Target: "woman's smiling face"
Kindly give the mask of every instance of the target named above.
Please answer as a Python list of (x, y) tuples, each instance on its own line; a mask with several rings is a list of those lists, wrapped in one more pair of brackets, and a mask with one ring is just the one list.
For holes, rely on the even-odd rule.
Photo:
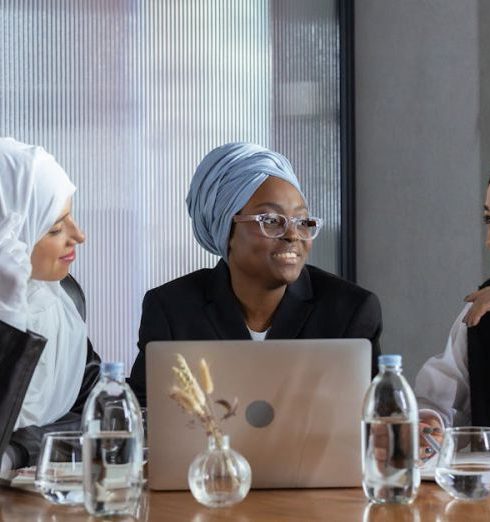
[[(229, 241), (228, 264), (233, 277), (238, 277), (255, 282), (260, 281), (264, 289), (274, 289), (294, 282), (299, 276), (312, 246), (312, 240), (303, 240), (298, 237), (295, 227), (290, 225), (283, 237), (272, 239), (264, 236), (261, 231), (259, 222), (237, 222), (233, 226)], [(251, 215), (267, 213), (275, 213), (290, 217), (308, 217), (308, 210), (301, 194), (293, 185), (279, 178), (271, 176), (256, 191), (239, 213), (241, 215)]]
[(75, 251), (75, 245), (82, 243), (85, 239), (83, 232), (79, 229), (71, 214), (71, 199), (70, 197), (56, 221), (50, 229), (35, 245), (31, 255), (32, 273), (32, 278), (45, 281), (54, 281), (61, 280), (68, 275), (71, 263), (75, 260), (76, 256)]

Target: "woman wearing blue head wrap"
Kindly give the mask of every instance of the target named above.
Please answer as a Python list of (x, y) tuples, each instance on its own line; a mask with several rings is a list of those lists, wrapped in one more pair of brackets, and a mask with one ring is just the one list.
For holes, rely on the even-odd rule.
[(187, 200), (188, 210), (192, 220), (194, 234), (197, 240), (206, 250), (227, 260), (228, 254), (228, 242), (234, 215), (242, 209), (256, 191), (270, 175), (286, 181), (294, 187), (304, 200), (298, 181), (288, 160), (282, 155), (252, 143), (230, 143), (212, 150), (200, 163), (193, 177)]
[(148, 342), (156, 340), (268, 339), (327, 338), (369, 338), (373, 344), (373, 361), (377, 360), (381, 327), (381, 313), (378, 300), (375, 295), (332, 274), (305, 264), (314, 239), (321, 228), (321, 219), (310, 216), (306, 202), (289, 161), (281, 155), (255, 144), (243, 143), (230, 143), (213, 150), (199, 163), (191, 183), (187, 203), (197, 241), (206, 249), (222, 257), (214, 269), (199, 270), (149, 291), (144, 298), (138, 345), (140, 350), (132, 370), (130, 381), (141, 403), (146, 404), (144, 350)]

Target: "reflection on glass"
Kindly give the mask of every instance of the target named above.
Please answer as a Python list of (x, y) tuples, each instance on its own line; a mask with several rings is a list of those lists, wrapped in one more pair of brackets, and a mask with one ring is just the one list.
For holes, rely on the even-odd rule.
[[(470, 510), (474, 507), (468, 503), (453, 499), (447, 503), (444, 510), (444, 514), (435, 522), (460, 521), (468, 521), (472, 520), (471, 512)], [(475, 506), (479, 519), (490, 520), (490, 507), (486, 502), (475, 504)]]
[(67, 505), (83, 505), (83, 475), (82, 452), (82, 432), (52, 432), (44, 435), (37, 465), (35, 484), (45, 499), (52, 503)]
[(419, 510), (417, 504), (376, 504), (370, 503), (365, 507), (363, 515), (363, 522), (422, 522)]
[(465, 500), (477, 500), (487, 497), (490, 492), (490, 428), (482, 427), (462, 427), (460, 428), (450, 428), (446, 429), (436, 468), (436, 481), (444, 490), (456, 499)]

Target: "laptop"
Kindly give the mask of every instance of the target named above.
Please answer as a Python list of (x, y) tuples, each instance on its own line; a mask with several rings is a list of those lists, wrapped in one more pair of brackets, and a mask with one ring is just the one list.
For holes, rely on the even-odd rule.
[[(230, 446), (245, 456), (252, 468), (252, 488), (289, 488), (356, 487), (361, 485), (361, 416), (362, 402), (371, 378), (371, 343), (364, 339), (318, 339), (310, 340), (222, 341), (160, 341), (147, 343), (146, 352), (149, 461), (149, 488), (157, 490), (188, 490), (187, 473), (191, 461), (207, 447), (207, 438), (201, 424), (190, 425), (191, 416), (183, 411), (168, 394), (174, 381), (172, 366), (176, 365), (176, 353), (182, 353), (197, 378), (199, 361), (203, 356), (209, 364), (214, 383), (213, 400), (224, 399), (231, 402), (236, 396), (239, 402), (236, 414), (221, 423), (222, 431), (230, 436)], [(217, 404), (214, 411), (220, 412)]]

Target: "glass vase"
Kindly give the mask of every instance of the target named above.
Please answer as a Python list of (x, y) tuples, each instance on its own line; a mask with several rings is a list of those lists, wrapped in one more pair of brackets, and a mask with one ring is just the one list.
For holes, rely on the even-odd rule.
[(224, 507), (233, 505), (243, 500), (249, 492), (251, 481), (251, 469), (249, 463), (242, 455), (230, 448), (229, 443), (229, 437), (225, 435), (216, 437), (211, 435), (208, 439), (208, 446), (207, 450), (197, 455), (189, 467), (188, 478), (189, 487), (195, 499), (200, 503), (208, 507)]

